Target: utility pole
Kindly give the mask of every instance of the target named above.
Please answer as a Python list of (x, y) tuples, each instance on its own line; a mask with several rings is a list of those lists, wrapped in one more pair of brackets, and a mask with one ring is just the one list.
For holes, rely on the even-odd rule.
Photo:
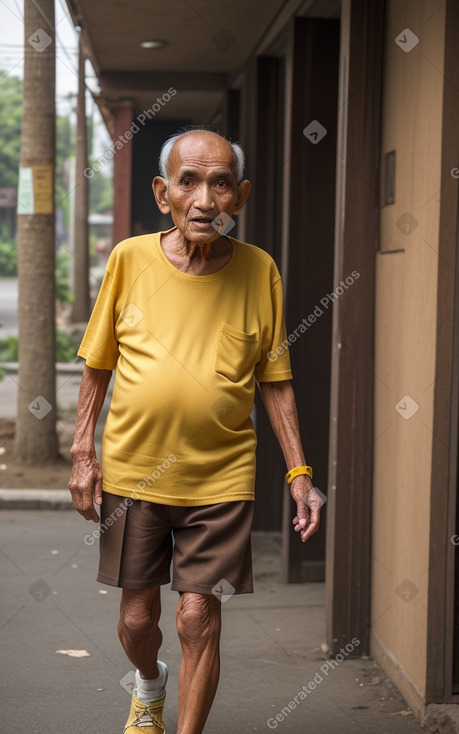
[(18, 201), (18, 226), (17, 230), (19, 295), (18, 321), (19, 325), (19, 379), (16, 430), (14, 452), (16, 460), (29, 464), (43, 464), (55, 461), (58, 457), (58, 444), (56, 428), (55, 327), (55, 213), (54, 190), (55, 152), (55, 33), (54, 0), (40, 0), (40, 5), (33, 0), (24, 0), (24, 88), (22, 133)]
[(79, 46), (77, 113), (76, 152), (74, 219), (73, 281), (74, 301), (72, 315), (72, 322), (77, 323), (86, 322), (89, 318), (90, 306), (89, 283), (89, 229), (88, 225), (89, 203), (89, 182), (83, 171), (88, 168), (88, 152), (85, 91), (85, 56), (81, 33), (80, 31)]

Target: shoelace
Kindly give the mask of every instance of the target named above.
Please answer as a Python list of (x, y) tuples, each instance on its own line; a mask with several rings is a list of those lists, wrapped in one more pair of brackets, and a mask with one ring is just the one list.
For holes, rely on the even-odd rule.
[[(138, 726), (140, 727), (153, 725), (159, 727), (162, 732), (166, 732), (165, 727), (153, 713), (149, 709), (149, 705), (140, 702), (135, 704), (135, 713), (136, 717), (134, 721), (129, 725), (131, 727)], [(149, 720), (145, 721), (141, 721), (143, 717), (148, 717)]]

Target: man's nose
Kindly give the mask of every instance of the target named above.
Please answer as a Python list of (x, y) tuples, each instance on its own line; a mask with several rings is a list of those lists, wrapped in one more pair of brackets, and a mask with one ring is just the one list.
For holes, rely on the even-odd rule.
[(203, 210), (208, 210), (214, 207), (215, 203), (213, 193), (211, 186), (206, 184), (202, 184), (197, 188), (194, 204), (195, 208)]

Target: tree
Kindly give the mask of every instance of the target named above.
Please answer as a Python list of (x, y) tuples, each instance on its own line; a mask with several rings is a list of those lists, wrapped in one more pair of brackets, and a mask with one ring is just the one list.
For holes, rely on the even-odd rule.
[[(113, 179), (108, 177), (104, 172), (100, 171), (95, 173), (94, 177), (90, 180), (90, 212), (100, 213), (113, 208)], [(90, 165), (95, 162), (92, 158), (90, 161)]]
[(20, 137), (22, 114), (22, 98), (23, 88), (22, 81), (16, 77), (7, 77), (0, 71), (1, 84), (0, 89), (0, 126), (2, 142), (0, 149), (0, 183), (1, 187), (17, 188), (19, 155), (20, 155)]
[(74, 134), (71, 123), (68, 117), (56, 116), (56, 178), (55, 185), (56, 207), (61, 209), (63, 213), (63, 219), (66, 229), (69, 225), (70, 203), (68, 173), (68, 158), (73, 155), (75, 145)]
[(55, 233), (54, 188), (55, 146), (55, 37), (54, 0), (40, 0), (40, 6), (32, 0), (24, 0), (24, 18), (25, 40), (23, 116), (19, 189), (18, 196), (19, 354), (19, 379), (17, 421), (14, 452), (15, 458), (29, 464), (41, 464), (53, 462), (58, 458), (58, 445), (56, 427), (55, 330)]

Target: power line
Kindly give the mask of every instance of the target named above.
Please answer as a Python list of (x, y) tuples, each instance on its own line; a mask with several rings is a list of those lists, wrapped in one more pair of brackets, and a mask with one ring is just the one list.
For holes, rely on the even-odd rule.
[[(5, 48), (17, 49), (19, 51), (23, 51), (25, 45), (21, 44), (14, 44), (2, 43), (0, 47), (0, 52)], [(69, 49), (66, 49), (71, 53), (77, 54), (78, 53), (78, 49), (79, 48), (76, 47)], [(65, 44), (58, 43), (60, 44), (56, 44), (56, 48), (60, 48), (65, 49), (68, 47), (63, 45)]]
[[(63, 20), (67, 20), (78, 43), (78, 33), (75, 28), (63, 0), (59, 0), (59, 5), (63, 16), (56, 22), (54, 28), (56, 51), (56, 60), (72, 74), (78, 81), (78, 73), (77, 62), (79, 51), (78, 46), (69, 49), (67, 45), (62, 42), (58, 30), (59, 23)], [(13, 63), (13, 68), (6, 72), (5, 79), (15, 67), (20, 66), (24, 52), (24, 44), (6, 43), (0, 47), (0, 66), (8, 66)], [(96, 82), (98, 86), (99, 81), (96, 74), (85, 75), (84, 82), (85, 88), (91, 95), (95, 92), (88, 83), (92, 83), (92, 88)], [(18, 5), (17, 0), (13, 1), (19, 13), (19, 18), (24, 24), (24, 17)], [(11, 7), (5, 6), (15, 15)], [(0, 0), (1, 4), (5, 4), (4, 0)], [(36, 4), (36, 0), (32, 1)]]
[(23, 16), (22, 11), (18, 6), (15, 0), (14, 1), (19, 14), (19, 16), (16, 15), (12, 9), (12, 8), (7, 5), (4, 1), (5, 0), (0, 0), (1, 3), (16, 17), (20, 20), (23, 21)]
[(17, 0), (13, 0), (14, 3), (18, 11), (19, 15), (19, 16), (23, 22), (24, 18), (22, 10), (19, 5), (18, 6)]

